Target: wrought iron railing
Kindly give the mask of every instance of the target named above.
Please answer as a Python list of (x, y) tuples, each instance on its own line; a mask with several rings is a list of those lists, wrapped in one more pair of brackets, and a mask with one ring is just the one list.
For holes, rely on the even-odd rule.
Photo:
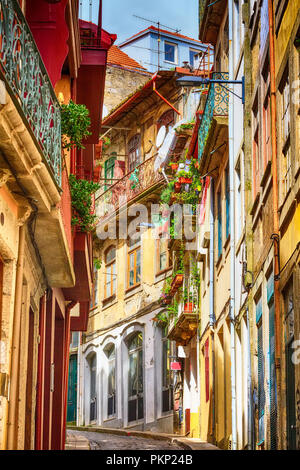
[[(198, 138), (198, 153), (199, 159), (201, 159), (206, 142), (209, 131), (214, 116), (228, 116), (228, 103), (229, 99), (228, 94), (228, 90), (221, 85), (217, 83), (211, 83), (210, 86), (201, 122), (199, 127)], [(220, 79), (228, 80), (229, 76), (228, 73), (218, 72), (213, 72), (212, 79), (222, 80)]]
[(157, 171), (154, 170), (154, 164), (157, 156), (155, 155), (136, 167), (134, 170), (128, 173), (122, 178), (111, 186), (106, 191), (104, 185), (104, 192), (98, 196), (96, 201), (97, 209), (97, 214), (100, 219), (108, 216), (119, 209), (120, 207), (130, 203), (134, 199), (141, 195), (164, 180), (163, 175)]
[(14, 0), (0, 0), (0, 73), (14, 101), (19, 108), (21, 116), (32, 132), (58, 185), (61, 186), (61, 120), (60, 107), (38, 49), (18, 2)]

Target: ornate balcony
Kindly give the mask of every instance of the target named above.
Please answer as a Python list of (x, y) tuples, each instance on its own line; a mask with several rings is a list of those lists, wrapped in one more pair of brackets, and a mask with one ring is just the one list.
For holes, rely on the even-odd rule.
[(108, 218), (119, 210), (123, 206), (127, 203), (128, 205), (137, 199), (142, 199), (150, 192), (156, 189), (164, 180), (163, 175), (157, 171), (154, 170), (154, 166), (156, 155), (145, 161), (123, 177), (100, 195), (97, 199), (97, 213), (100, 217), (100, 220), (104, 218)]
[(61, 122), (60, 107), (56, 97), (46, 69), (27, 23), (17, 0), (0, 0), (0, 76), (4, 81), (10, 96), (18, 110), (25, 125), (31, 133), (34, 141), (57, 184), (61, 186)]
[(177, 318), (174, 317), (171, 321), (168, 327), (168, 338), (171, 340), (176, 341), (178, 345), (186, 345), (196, 333), (197, 329), (199, 316), (198, 310), (192, 302), (188, 302), (184, 304), (182, 303), (179, 308), (179, 312)]
[[(221, 128), (227, 127), (229, 92), (221, 84), (213, 83), (210, 86), (198, 133), (198, 155), (201, 169), (203, 170), (203, 162), (200, 161), (204, 158), (205, 150), (215, 134), (216, 136)], [(221, 79), (228, 80), (228, 73), (218, 72), (214, 72), (212, 78), (215, 79)], [(216, 144), (215, 148), (217, 148)]]

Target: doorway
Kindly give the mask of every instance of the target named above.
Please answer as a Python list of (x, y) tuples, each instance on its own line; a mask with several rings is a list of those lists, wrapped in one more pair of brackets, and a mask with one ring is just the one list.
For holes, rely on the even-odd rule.
[(141, 332), (137, 332), (128, 342), (129, 363), (128, 378), (128, 422), (136, 421), (144, 418), (143, 387), (143, 336)]

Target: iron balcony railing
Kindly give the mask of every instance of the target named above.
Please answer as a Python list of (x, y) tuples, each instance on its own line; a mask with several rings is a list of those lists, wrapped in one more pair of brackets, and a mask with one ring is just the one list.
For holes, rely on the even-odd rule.
[(129, 203), (164, 180), (163, 175), (157, 171), (154, 170), (154, 165), (157, 155), (149, 158), (139, 165), (133, 170), (128, 173), (118, 181), (105, 190), (101, 195), (97, 197), (97, 216), (101, 219), (111, 215), (121, 207)]
[(16, 105), (25, 124), (31, 131), (49, 168), (53, 175), (57, 184), (61, 187), (61, 173), (62, 169), (61, 150), (61, 120), (60, 107), (47, 72), (33, 37), (17, 0), (0, 0), (0, 74), (3, 79), (10, 94)]
[[(219, 116), (224, 117), (228, 116), (228, 103), (229, 101), (228, 90), (218, 83), (211, 83), (210, 86), (201, 121), (199, 128), (198, 137), (198, 152), (199, 160), (201, 159), (208, 135), (209, 131), (213, 118)], [(222, 80), (220, 79), (228, 80), (229, 76), (228, 73), (220, 72), (214, 72), (212, 75), (212, 79)]]

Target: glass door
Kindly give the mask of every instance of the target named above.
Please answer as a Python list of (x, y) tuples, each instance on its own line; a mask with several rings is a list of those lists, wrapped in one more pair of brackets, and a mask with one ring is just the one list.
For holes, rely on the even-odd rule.
[(90, 420), (91, 422), (96, 420), (96, 354), (94, 354), (91, 359), (90, 364)]
[(143, 404), (143, 338), (142, 333), (137, 333), (130, 341), (128, 344), (129, 358), (129, 365), (128, 388), (128, 422), (135, 421), (141, 419), (143, 419), (144, 415)]

